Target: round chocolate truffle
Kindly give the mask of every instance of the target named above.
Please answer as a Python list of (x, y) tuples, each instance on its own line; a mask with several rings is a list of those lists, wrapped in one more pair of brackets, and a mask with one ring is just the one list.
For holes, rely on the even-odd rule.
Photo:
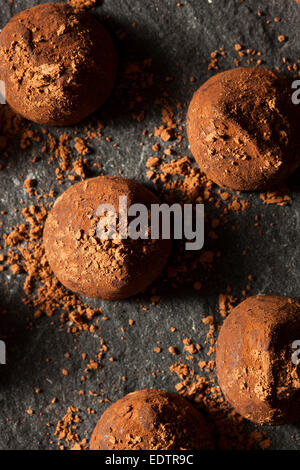
[[(55, 274), (62, 284), (73, 291), (88, 297), (111, 300), (130, 297), (143, 290), (155, 280), (166, 265), (171, 250), (171, 241), (167, 239), (151, 239), (151, 233), (147, 231), (146, 238), (133, 239), (125, 229), (125, 237), (120, 237), (121, 228), (119, 219), (115, 217), (115, 230), (110, 233), (118, 238), (106, 237), (104, 232), (113, 227), (113, 219), (108, 219), (114, 213), (108, 209), (104, 214), (99, 214), (98, 209), (100, 205), (110, 204), (118, 217), (119, 209), (119, 196), (127, 196), (127, 209), (134, 204), (144, 204), (150, 214), (151, 204), (159, 204), (157, 197), (145, 187), (134, 181), (124, 178), (108, 176), (101, 176), (75, 184), (58, 198), (47, 219), (44, 231), (44, 245), (48, 261)], [(99, 232), (99, 223), (103, 223), (103, 231)], [(128, 217), (128, 225), (134, 220)], [(119, 211), (124, 212), (121, 206)], [(149, 231), (151, 225), (149, 220)]]
[(0, 34), (0, 77), (6, 84), (6, 100), (17, 113), (30, 120), (40, 124), (64, 126), (77, 123), (92, 113), (106, 101), (112, 90), (116, 76), (117, 64), (117, 53), (109, 33), (94, 17), (87, 13), (77, 13), (68, 4), (46, 3), (23, 11), (12, 18)]
[(285, 297), (258, 295), (247, 299), (232, 310), (222, 326), (217, 343), (216, 361), (219, 384), (226, 398), (236, 411), (246, 418), (260, 424), (274, 425), (295, 422), (300, 419), (300, 370), (293, 358), (295, 351), (292, 347), (294, 340), (300, 339), (300, 302)]
[(214, 75), (196, 91), (189, 106), (187, 117), (187, 131), (191, 150), (200, 168), (213, 182), (227, 189), (245, 191), (264, 190), (283, 183), (299, 164), (299, 126), (300, 116), (296, 117), (297, 107), (292, 104), (292, 91), (290, 81), (283, 76), (264, 68), (238, 68)]
[(214, 450), (214, 444), (206, 422), (201, 413), (197, 410), (187, 401), (178, 395), (155, 389), (147, 389), (128, 394), (107, 409), (98, 421), (91, 438), (90, 450)]

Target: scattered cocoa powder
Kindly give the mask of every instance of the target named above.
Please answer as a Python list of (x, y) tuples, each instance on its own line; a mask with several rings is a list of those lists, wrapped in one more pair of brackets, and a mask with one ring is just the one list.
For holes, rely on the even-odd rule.
[[(45, 3), (22, 11), (11, 19), (1, 32), (0, 43), (0, 69), (2, 78), (6, 85), (6, 99), (13, 109), (22, 116), (36, 123), (51, 125), (71, 125), (80, 121), (90, 115), (106, 101), (112, 90), (116, 76), (117, 64), (117, 54), (112, 40), (107, 30), (92, 16), (87, 13), (76, 13), (69, 5), (56, 3)], [(35, 46), (36, 53), (32, 55), (32, 42)]]
[[(32, 307), (36, 318), (44, 314), (51, 316), (59, 313), (62, 324), (71, 321), (68, 330), (76, 335), (81, 330), (90, 331), (89, 321), (95, 316), (101, 314), (101, 309), (91, 309), (68, 291), (63, 288), (53, 274), (47, 262), (41, 243), (41, 235), (47, 213), (46, 207), (37, 200), (37, 205), (24, 210), (25, 223), (7, 231), (7, 244), (5, 248), (7, 255), (3, 260), (18, 273), (25, 272), (25, 296), (24, 301)], [(142, 134), (143, 138), (153, 139), (153, 151), (157, 155), (146, 165), (156, 190), (170, 200), (198, 201), (214, 205), (219, 209), (237, 212), (249, 209), (250, 201), (225, 191), (216, 192), (214, 186), (193, 163), (192, 159), (181, 154), (180, 144), (183, 134), (180, 121), (176, 116), (183, 105), (168, 106), (165, 97), (157, 97), (157, 104), (162, 107), (161, 119), (153, 129)], [(82, 157), (87, 157), (97, 142), (111, 137), (106, 135), (103, 123), (94, 123), (85, 129), (83, 138), (78, 138), (75, 131), (68, 136), (63, 134), (55, 135), (45, 130), (33, 131), (28, 124), (21, 136), (24, 122), (11, 112), (11, 120), (4, 121), (9, 130), (1, 131), (5, 151), (9, 152), (9, 137), (20, 133), (20, 147), (31, 151), (31, 147), (40, 141), (44, 147), (44, 154), (50, 153), (49, 164), (58, 165), (55, 178), (62, 183), (70, 178), (85, 178), (85, 169), (100, 168), (101, 163), (90, 162), (84, 158), (76, 162), (73, 150)], [(262, 448), (267, 448), (271, 443), (258, 431), (247, 433), (239, 415), (233, 414), (223, 398), (215, 382), (180, 362), (170, 370), (181, 378), (176, 387), (177, 391), (185, 395), (201, 408), (205, 408), (213, 417), (215, 431), (221, 448), (249, 448), (258, 444)], [(127, 63), (121, 71), (121, 77), (116, 96), (130, 110), (132, 118), (139, 122), (143, 121), (147, 112), (147, 92), (152, 89), (154, 78), (150, 58), (143, 61)], [(216, 250), (205, 249), (201, 253), (197, 262), (189, 260), (182, 250), (168, 269), (168, 282), (180, 283), (185, 279), (191, 266), (196, 268), (188, 282), (200, 288), (203, 280), (195, 281), (194, 272), (200, 268), (205, 272), (210, 270), (220, 255)], [(87, 446), (86, 440), (81, 440), (75, 429), (80, 423), (79, 410), (71, 406), (64, 418), (58, 423), (56, 436), (59, 440), (60, 448), (72, 446), (72, 450), (84, 450)], [(101, 350), (88, 360), (82, 382), (86, 381), (87, 376), (102, 367), (102, 359), (107, 350), (106, 345), (102, 345)], [(220, 314), (226, 316), (238, 300), (227, 292), (220, 295)], [(214, 360), (208, 357), (199, 361), (200, 371), (213, 374)], [(208, 327), (209, 335), (207, 339), (209, 344), (217, 330), (210, 314), (202, 323)], [(254, 60), (251, 48), (241, 46), (244, 56), (239, 57), (239, 61), (248, 58)], [(218, 50), (211, 58), (217, 68), (219, 60), (227, 54), (222, 50)], [(286, 66), (293, 70), (294, 65), (285, 60)], [(161, 135), (165, 131), (166, 140), (162, 139)], [(77, 1), (77, 7), (85, 3)], [(107, 320), (108, 316), (102, 316), (103, 321)], [(225, 436), (224, 429), (230, 429)], [(98, 403), (107, 401), (101, 398)], [(125, 34), (120, 31), (120, 38)], [(166, 351), (169, 345), (164, 345)]]
[(98, 0), (67, 0), (67, 3), (74, 8), (75, 11), (86, 10), (90, 9), (96, 6)]

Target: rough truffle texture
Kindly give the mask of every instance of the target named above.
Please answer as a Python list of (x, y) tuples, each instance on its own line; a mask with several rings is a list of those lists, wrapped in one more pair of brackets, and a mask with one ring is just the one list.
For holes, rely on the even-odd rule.
[(54, 272), (63, 285), (72, 290), (88, 297), (112, 300), (129, 297), (145, 289), (160, 274), (168, 259), (171, 247), (171, 240), (136, 239), (100, 240), (97, 236), (97, 226), (100, 220), (96, 213), (100, 204), (112, 204), (117, 212), (119, 208), (119, 196), (127, 196), (128, 206), (137, 203), (144, 204), (149, 210), (151, 204), (159, 204), (158, 200), (154, 194), (140, 184), (124, 178), (105, 176), (99, 176), (76, 184), (70, 188), (61, 196), (57, 200), (46, 222), (44, 232), (44, 244), (48, 260)]
[(70, 125), (80, 121), (92, 113), (105, 102), (112, 90), (116, 75), (117, 65), (117, 54), (109, 33), (95, 18), (87, 13), (77, 13), (68, 5), (49, 3), (25, 10), (13, 17), (0, 34), (0, 76), (6, 85), (6, 99), (13, 109), (24, 117), (37, 123), (49, 125)]
[(290, 82), (283, 76), (263, 68), (237, 68), (213, 76), (196, 91), (189, 106), (187, 118), (187, 130), (191, 151), (200, 167), (212, 181), (227, 189), (248, 191), (268, 189), (281, 184), (295, 169), (299, 164), (299, 110), (291, 102), (292, 91)]
[(217, 344), (216, 364), (219, 383), (226, 398), (236, 411), (246, 418), (257, 423), (271, 425), (284, 424), (299, 421), (300, 417), (300, 387), (299, 366), (293, 364), (292, 359), (293, 350), (291, 346), (294, 340), (300, 339), (300, 305), (298, 301), (283, 297), (260, 295), (245, 300), (232, 311), (225, 321), (221, 329)]
[(214, 446), (208, 427), (201, 413), (196, 410), (189, 402), (177, 395), (154, 389), (149, 389), (128, 394), (106, 410), (98, 422), (93, 433), (90, 444), (90, 450), (212, 450)]

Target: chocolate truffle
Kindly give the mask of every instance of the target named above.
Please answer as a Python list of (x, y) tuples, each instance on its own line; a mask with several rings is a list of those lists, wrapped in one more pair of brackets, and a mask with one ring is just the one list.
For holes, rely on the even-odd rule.
[(292, 104), (292, 91), (290, 82), (284, 76), (264, 68), (237, 68), (213, 76), (196, 91), (189, 106), (187, 117), (187, 131), (191, 150), (200, 168), (213, 182), (227, 189), (245, 191), (264, 190), (280, 184), (292, 173), (299, 164), (299, 126), (300, 116), (296, 117), (297, 107)]
[(155, 389), (147, 389), (128, 394), (108, 408), (97, 423), (91, 438), (90, 450), (210, 450), (214, 449), (213, 441), (206, 423), (201, 413), (183, 398), (178, 395)]
[(274, 425), (295, 422), (300, 419), (300, 381), (299, 368), (291, 358), (296, 351), (292, 348), (293, 341), (300, 339), (300, 305), (298, 301), (283, 297), (263, 295), (258, 295), (247, 299), (233, 309), (222, 326), (217, 343), (216, 361), (219, 384), (226, 398), (236, 411), (246, 418), (260, 424)]
[(117, 54), (109, 33), (94, 17), (87, 13), (77, 13), (68, 5), (53, 3), (46, 3), (23, 11), (12, 18), (0, 34), (0, 77), (6, 84), (6, 100), (17, 113), (30, 120), (40, 124), (64, 126), (77, 123), (92, 113), (106, 101), (112, 90), (116, 75), (117, 63)]
[[(78, 293), (88, 297), (111, 300), (129, 297), (143, 290), (155, 280), (164, 268), (168, 259), (171, 247), (171, 240), (151, 239), (151, 234), (147, 233), (148, 239), (119, 238), (115, 239), (99, 239), (97, 234), (100, 220), (97, 210), (100, 204), (111, 204), (117, 213), (119, 209), (119, 196), (127, 196), (128, 207), (137, 203), (146, 205), (149, 215), (151, 204), (159, 204), (157, 197), (146, 188), (134, 181), (124, 178), (108, 176), (101, 176), (75, 184), (58, 198), (46, 221), (44, 232), (44, 245), (47, 258), (56, 276), (64, 286)], [(117, 233), (120, 227), (116, 226)]]

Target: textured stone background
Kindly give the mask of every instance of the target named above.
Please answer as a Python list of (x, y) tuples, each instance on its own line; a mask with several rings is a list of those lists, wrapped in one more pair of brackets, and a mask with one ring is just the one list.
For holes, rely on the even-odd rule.
[[(248, 195), (253, 207), (242, 214), (229, 213), (228, 225), (222, 228), (219, 238), (213, 242), (213, 249), (222, 251), (222, 258), (214, 268), (209, 283), (199, 292), (187, 288), (177, 291), (162, 287), (163, 302), (147, 311), (142, 311), (135, 299), (116, 303), (115, 309), (109, 302), (90, 302), (90, 306), (101, 306), (109, 319), (96, 334), (81, 333), (75, 345), (73, 335), (67, 334), (66, 328), (59, 328), (58, 318), (54, 317), (52, 326), (48, 317), (37, 320), (32, 330), (26, 330), (27, 318), (32, 318), (32, 314), (21, 301), (24, 276), (13, 277), (8, 271), (1, 273), (0, 292), (1, 307), (8, 309), (10, 314), (1, 319), (1, 324), (12, 330), (7, 340), (8, 364), (1, 367), (0, 394), (0, 449), (57, 449), (53, 435), (55, 424), (65, 413), (70, 404), (79, 407), (83, 421), (77, 429), (81, 438), (88, 437), (107, 404), (100, 405), (97, 397), (77, 395), (81, 388), (97, 391), (104, 389), (104, 396), (114, 401), (130, 391), (146, 387), (159, 387), (172, 391), (178, 379), (169, 372), (168, 367), (176, 360), (167, 352), (168, 345), (175, 345), (182, 352), (182, 338), (184, 334), (203, 345), (207, 328), (203, 328), (201, 318), (211, 314), (218, 320), (218, 294), (225, 291), (227, 285), (233, 286), (233, 294), (239, 296), (246, 284), (249, 272), (255, 276), (251, 293), (273, 293), (298, 297), (300, 285), (300, 251), (298, 242), (300, 203), (298, 172), (288, 181), (293, 201), (288, 207), (264, 206), (258, 195)], [(118, 41), (121, 61), (131, 58), (143, 59), (152, 56), (157, 85), (167, 76), (175, 77), (168, 89), (174, 101), (188, 102), (196, 88), (215, 72), (206, 70), (211, 51), (223, 46), (228, 57), (220, 61), (221, 71), (233, 67), (234, 44), (238, 43), (262, 51), (262, 65), (272, 68), (278, 65), (283, 72), (282, 57), (286, 56), (294, 61), (300, 58), (300, 6), (292, 0), (182, 0), (183, 7), (176, 8), (177, 0), (104, 0), (95, 11), (100, 18), (110, 14), (114, 24), (128, 33), (124, 41)], [(124, 175), (148, 184), (145, 174), (145, 162), (152, 153), (153, 141), (145, 140), (144, 147), (140, 147), (141, 133), (144, 128), (151, 130), (160, 123), (160, 107), (150, 105), (144, 123), (134, 122), (124, 109), (117, 114), (109, 102), (98, 114), (105, 124), (105, 135), (113, 136), (116, 148), (104, 140), (94, 149), (93, 160), (102, 162), (105, 174), (116, 174), (121, 167)], [(28, 205), (33, 202), (23, 189), (24, 178), (35, 178), (39, 188), (54, 189), (60, 194), (68, 185), (58, 186), (55, 181), (55, 167), (47, 164), (47, 155), (42, 155), (38, 163), (31, 163), (30, 152), (24, 153), (17, 150), (11, 154), (13, 167), (0, 172), (0, 210), (5, 210), (3, 232), (23, 219), (13, 212), (22, 197)], [(272, 437), (272, 449), (299, 449), (300, 428), (296, 425), (267, 429), (266, 433)], [(86, 364), (79, 353), (86, 352), (91, 359), (98, 349), (101, 336), (110, 348), (102, 369), (91, 374), (87, 384), (82, 386), (80, 379)], [(43, 2), (32, 0), (1, 0), (0, 28), (4, 26), (11, 16), (23, 9)], [(155, 355), (153, 348), (159, 339), (164, 352)], [(140, 300), (146, 307), (150, 305), (150, 295), (146, 293)], [(282, 22), (267, 25), (265, 20), (280, 16)], [(185, 137), (182, 147), (182, 155), (190, 155)], [(260, 215), (259, 228), (254, 228), (254, 216)], [(119, 341), (121, 326), (125, 326), (124, 341)], [(287, 40), (280, 44), (277, 39), (278, 34), (284, 34)], [(63, 366), (71, 372), (69, 376), (61, 376)], [(128, 318), (135, 319), (135, 327), (128, 327)], [(86, 408), (94, 408), (98, 414), (89, 415)], [(27, 408), (36, 411), (32, 417), (26, 414)], [(33, 392), (38, 386), (44, 392), (38, 395)], [(170, 334), (170, 326), (176, 326), (177, 333)], [(257, 10), (264, 11), (264, 18), (258, 18)], [(113, 364), (108, 361), (109, 355), (117, 359)], [(63, 357), (66, 352), (72, 353), (70, 360)], [(206, 358), (203, 350), (196, 359)], [(198, 80), (191, 84), (189, 80), (190, 75)], [(57, 397), (57, 403), (51, 404), (52, 397)], [(123, 384), (121, 376), (127, 376), (127, 381)], [(231, 225), (237, 225), (235, 233), (231, 229)], [(46, 357), (52, 358), (50, 364), (45, 361)], [(243, 249), (247, 250), (246, 257), (241, 254)], [(130, 27), (133, 22), (137, 24), (136, 28)]]

